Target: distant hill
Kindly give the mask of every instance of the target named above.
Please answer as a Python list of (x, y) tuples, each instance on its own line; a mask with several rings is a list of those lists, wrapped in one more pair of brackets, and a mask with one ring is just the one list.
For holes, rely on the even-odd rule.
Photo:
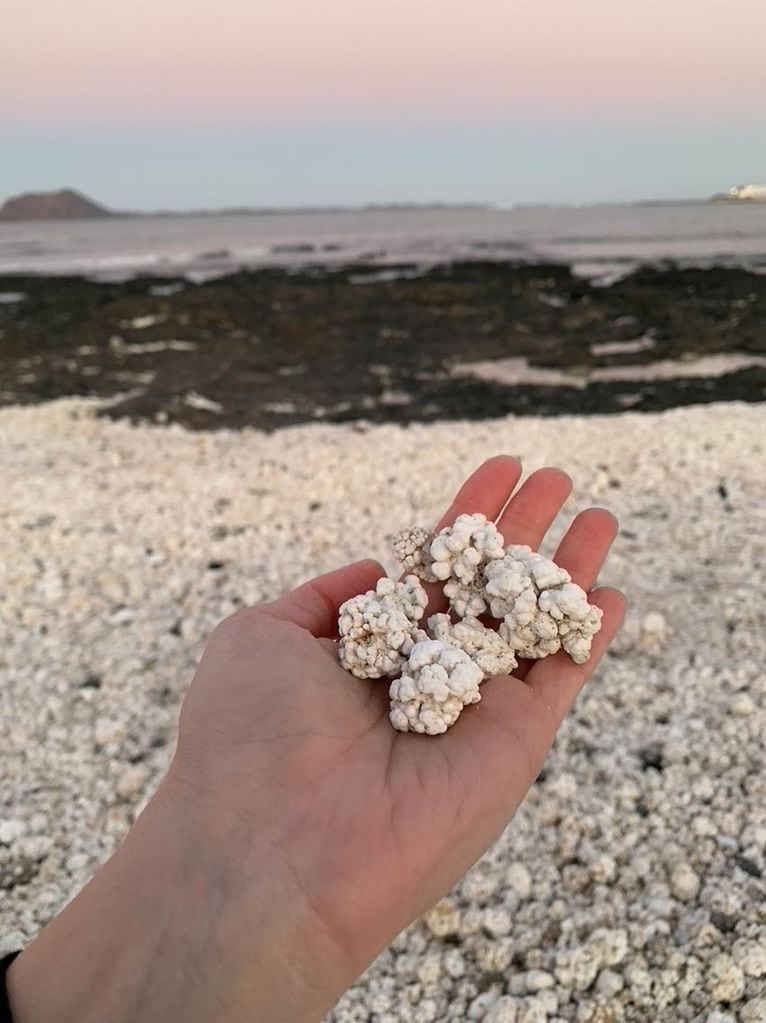
[(65, 189), (55, 192), (26, 193), (9, 199), (0, 207), (0, 222), (38, 220), (52, 220), (105, 218), (111, 216), (112, 212), (73, 190)]

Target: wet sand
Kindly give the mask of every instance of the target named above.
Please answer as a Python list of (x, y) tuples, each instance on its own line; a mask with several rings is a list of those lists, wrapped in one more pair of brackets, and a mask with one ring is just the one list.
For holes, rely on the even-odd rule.
[[(355, 421), (412, 423), (467, 418), (478, 420), (514, 413), (545, 415), (655, 411), (681, 405), (730, 400), (757, 402), (766, 398), (766, 276), (736, 269), (680, 269), (671, 265), (644, 268), (606, 288), (573, 276), (566, 266), (474, 261), (431, 268), (312, 267), (248, 271), (196, 285), (180, 280), (137, 279), (121, 284), (98, 283), (79, 278), (0, 278), (0, 294), (17, 298), (0, 303), (0, 404), (29, 404), (71, 394), (111, 399), (103, 415), (153, 422), (177, 422), (194, 429), (253, 426), (270, 430), (298, 423)], [(465, 372), (477, 362), (482, 372)]]

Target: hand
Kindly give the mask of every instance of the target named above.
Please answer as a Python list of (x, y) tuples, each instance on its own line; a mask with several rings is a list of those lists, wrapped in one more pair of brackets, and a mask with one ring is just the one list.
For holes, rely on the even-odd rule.
[[(564, 653), (522, 666), (516, 676), (492, 679), (483, 686), (481, 703), (466, 709), (450, 732), (436, 738), (394, 732), (388, 720), (388, 682), (356, 680), (338, 665), (335, 640), (338, 607), (345, 599), (374, 586), (382, 571), (375, 562), (362, 562), (314, 580), (273, 603), (241, 612), (224, 622), (213, 632), (182, 709), (178, 747), (168, 777), (142, 820), (149, 837), (165, 827), (172, 853), (163, 874), (177, 902), (189, 901), (193, 914), (166, 913), (158, 970), (172, 971), (163, 996), (170, 1015), (152, 1014), (151, 995), (144, 984), (146, 1012), (131, 1019), (176, 1019), (181, 994), (169, 995), (179, 976), (186, 978), (185, 1021), (317, 1021), (370, 961), (396, 934), (448, 891), (507, 824), (539, 771), (560, 722), (620, 625), (625, 599), (615, 590), (597, 589), (589, 597), (605, 611), (589, 663), (577, 667)], [(487, 461), (463, 486), (439, 526), (463, 513), (480, 511), (496, 521), (506, 541), (537, 547), (571, 489), (569, 478), (553, 468), (537, 472), (507, 501), (521, 474), (517, 461), (502, 457)], [(610, 513), (592, 508), (575, 518), (555, 557), (586, 590), (592, 586), (617, 530)], [(19, 975), (34, 945), (11, 970)], [(435, 587), (429, 613), (440, 608)], [(125, 873), (129, 842), (121, 849)]]

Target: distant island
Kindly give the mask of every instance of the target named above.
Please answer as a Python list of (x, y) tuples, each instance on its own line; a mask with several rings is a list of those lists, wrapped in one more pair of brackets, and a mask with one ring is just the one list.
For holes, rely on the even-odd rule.
[[(218, 217), (225, 216), (268, 216), (304, 214), (346, 214), (364, 212), (400, 212), (435, 211), (452, 209), (505, 211), (512, 209), (568, 208), (567, 204), (520, 203), (510, 207), (499, 207), (489, 203), (404, 202), (372, 203), (350, 206), (337, 205), (280, 207), (270, 206), (244, 206), (179, 210), (158, 209), (153, 211), (115, 210), (98, 203), (75, 190), (67, 188), (56, 191), (24, 193), (10, 198), (0, 205), (0, 222), (44, 221), (85, 219)], [(766, 203), (766, 185), (748, 185), (733, 187), (726, 192), (713, 195), (706, 201), (736, 203)], [(685, 199), (677, 200), (648, 199), (622, 203), (595, 203), (586, 205), (620, 205), (637, 207), (675, 205), (696, 205), (705, 199)]]
[(100, 205), (71, 189), (64, 189), (56, 192), (30, 192), (9, 198), (0, 208), (0, 221), (60, 220), (105, 218), (113, 215), (109, 209)]
[(390, 211), (433, 210), (454, 208), (467, 209), (492, 209), (490, 204), (468, 202), (461, 204), (439, 203), (373, 203), (362, 206), (245, 207), (233, 207), (217, 209), (137, 211), (117, 211), (101, 205), (72, 189), (63, 189), (58, 191), (27, 193), (12, 197), (0, 206), (0, 222), (37, 221), (80, 219), (173, 217), (202, 216), (231, 216), (358, 212), (360, 210), (375, 211)]

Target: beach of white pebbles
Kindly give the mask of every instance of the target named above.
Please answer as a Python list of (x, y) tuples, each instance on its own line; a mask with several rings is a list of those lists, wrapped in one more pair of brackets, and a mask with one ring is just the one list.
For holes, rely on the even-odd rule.
[(23, 944), (64, 905), (115, 847), (155, 787), (172, 752), (177, 710), (208, 632), (238, 606), (273, 597), (309, 576), (368, 555), (392, 565), (385, 539), (405, 525), (434, 521), (463, 477), (488, 455), (504, 451), (522, 456), (526, 470), (548, 463), (563, 466), (575, 479), (575, 494), (553, 529), (546, 554), (575, 512), (593, 502), (618, 514), (623, 530), (602, 581), (623, 588), (632, 604), (627, 626), (562, 730), (538, 782), (508, 830), (454, 891), (388, 948), (335, 1008), (332, 1023), (463, 1020), (491, 1023), (677, 1023), (765, 1023), (766, 1003), (766, 406), (730, 404), (609, 417), (523, 418), (416, 426), (316, 425), (267, 434), (252, 431), (192, 433), (178, 427), (138, 426), (96, 418), (96, 404), (79, 399), (0, 411), (0, 695), (0, 952)]

